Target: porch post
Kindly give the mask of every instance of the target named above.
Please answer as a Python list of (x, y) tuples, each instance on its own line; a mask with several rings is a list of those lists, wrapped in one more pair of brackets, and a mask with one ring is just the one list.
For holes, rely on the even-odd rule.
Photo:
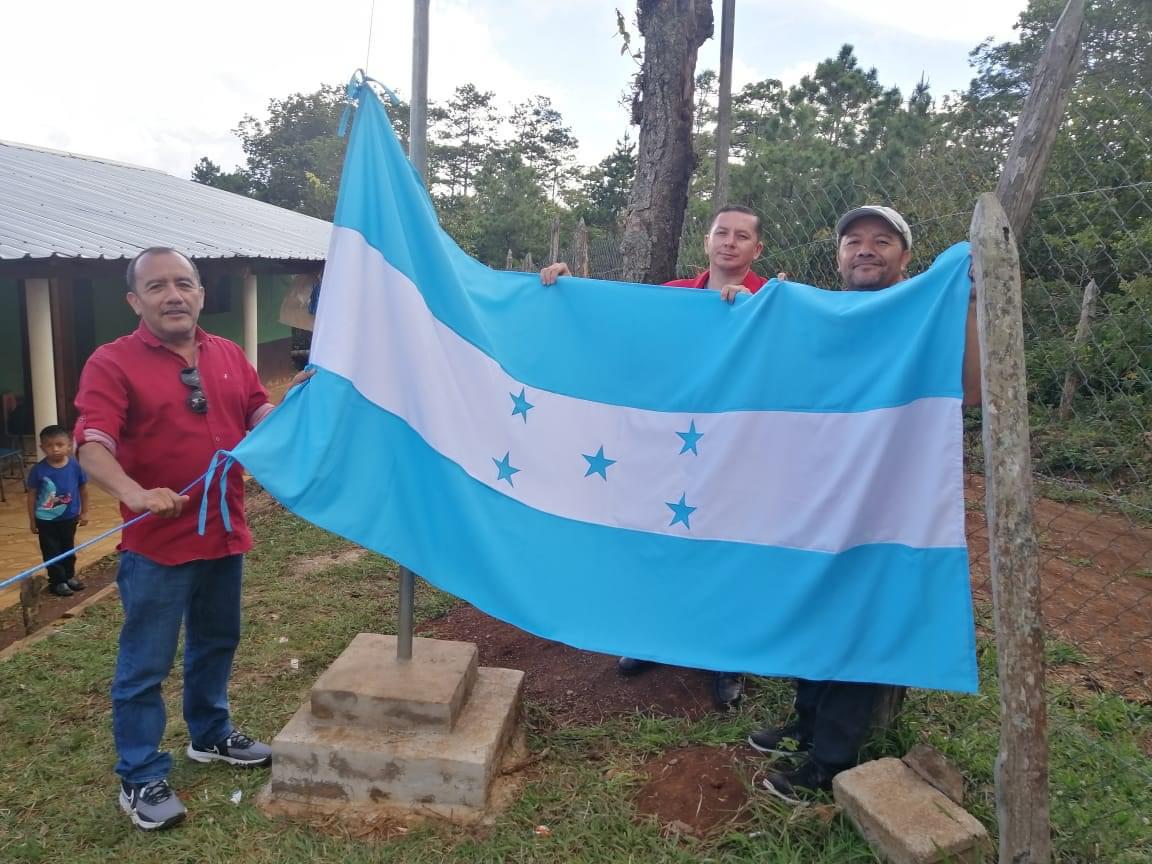
[(242, 307), (243, 327), (243, 347), (248, 360), (254, 368), (258, 368), (258, 337), (257, 276), (252, 273), (247, 273), (244, 278)]
[(50, 279), (25, 279), (24, 284), (27, 327), (32, 386), (32, 402), (34, 410), (34, 434), (46, 426), (58, 423), (55, 365), (50, 292)]

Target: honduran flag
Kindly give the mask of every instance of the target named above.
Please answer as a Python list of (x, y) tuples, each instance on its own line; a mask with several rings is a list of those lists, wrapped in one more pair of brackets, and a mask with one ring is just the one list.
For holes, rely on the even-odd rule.
[(950, 248), (926, 273), (878, 293), (843, 293), (778, 280), (729, 306), (715, 292), (572, 278), (544, 288), (537, 275), (493, 271), (465, 254), (438, 224), (431, 201), (404, 155), (377, 95), (365, 84), (359, 91), (312, 344), (315, 372), (232, 453), (274, 497), (303, 518), (406, 565), (429, 582), (522, 629), (584, 649), (708, 669), (973, 691), (977, 685), (962, 492), (961, 373), (969, 259), (966, 245)]

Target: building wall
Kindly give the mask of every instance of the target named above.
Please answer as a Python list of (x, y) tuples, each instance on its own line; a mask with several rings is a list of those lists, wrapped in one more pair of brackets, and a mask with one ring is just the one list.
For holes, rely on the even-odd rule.
[[(290, 357), (291, 329), (278, 321), (281, 303), (290, 286), (291, 275), (263, 275), (258, 278), (258, 360), (264, 380), (274, 380), (292, 372)], [(0, 393), (11, 391), (23, 395), (26, 388), (25, 356), (26, 322), (21, 310), (19, 280), (0, 278)], [(139, 321), (126, 301), (124, 283), (118, 279), (98, 279), (91, 282), (93, 327), (93, 345), (76, 345), (77, 360), (80, 365), (95, 347), (132, 332)], [(206, 285), (206, 308), (200, 319), (201, 326), (208, 331), (241, 343), (243, 338), (242, 311), (242, 280), (238, 278), (223, 278)]]
[(20, 310), (19, 286), (15, 280), (0, 279), (0, 392), (22, 392), (24, 388), (23, 356), (24, 350), (24, 324)]

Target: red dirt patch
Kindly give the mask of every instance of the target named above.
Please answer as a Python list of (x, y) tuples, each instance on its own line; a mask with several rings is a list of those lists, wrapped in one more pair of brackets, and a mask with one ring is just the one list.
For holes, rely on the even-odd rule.
[(696, 719), (713, 710), (710, 693), (711, 675), (703, 671), (664, 666), (653, 667), (634, 677), (624, 678), (616, 673), (617, 657), (583, 651), (537, 637), (490, 617), (470, 606), (459, 606), (441, 618), (425, 623), (417, 628), (420, 635), (477, 643), (480, 665), (518, 669), (525, 672), (524, 693), (529, 701), (543, 705), (556, 725), (590, 725), (610, 716), (634, 713), (638, 711)]
[(732, 750), (698, 745), (668, 751), (649, 761), (641, 768), (647, 780), (636, 796), (635, 805), (638, 812), (655, 818), (670, 830), (700, 836), (705, 835), (740, 818), (749, 798), (746, 763)]
[[(1099, 689), (1101, 684), (1127, 698), (1152, 702), (1152, 564), (1152, 530), (1139, 526), (1121, 515), (1096, 512), (1065, 503), (1038, 498), (1035, 507), (1035, 526), (1041, 571), (1042, 611), (1047, 636), (1072, 644), (1087, 657), (1090, 670), (1084, 683)], [(967, 524), (974, 597), (991, 603), (987, 528), (984, 513), (969, 510)], [(984, 503), (984, 478), (969, 474), (965, 498), (972, 503)]]

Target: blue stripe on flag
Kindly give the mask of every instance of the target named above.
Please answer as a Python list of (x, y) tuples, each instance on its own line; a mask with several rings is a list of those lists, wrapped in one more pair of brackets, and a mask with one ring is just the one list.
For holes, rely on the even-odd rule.
[[(754, 297), (741, 297), (730, 307), (712, 292), (578, 279), (564, 280), (552, 289), (542, 287), (536, 274), (496, 273), (465, 254), (438, 225), (432, 205), (402, 152), (378, 99), (364, 88), (350, 142), (335, 223), (358, 232), (421, 291), (430, 310), (445, 325), (489, 355), (524, 385), (593, 401), (664, 411), (790, 410), (859, 411), (901, 405), (923, 397), (959, 396), (964, 316), (969, 291), (967, 243), (960, 243), (943, 253), (928, 272), (881, 292), (831, 292), (774, 280)], [(332, 294), (322, 292), (314, 349), (320, 358), (326, 344), (340, 342), (342, 333), (324, 331), (324, 308)], [(762, 374), (734, 374), (733, 361), (745, 370), (763, 370)]]
[(539, 512), (474, 481), (457, 465), (436, 453), (402, 421), (365, 400), (347, 380), (321, 369), (232, 452), (275, 497), (303, 518), (407, 565), (434, 584), (523, 629), (586, 649), (714, 669), (848, 681), (888, 682), (974, 693), (977, 683), (966, 549), (917, 549), (893, 545), (871, 545), (831, 554), (718, 541), (697, 541), (588, 524)]

